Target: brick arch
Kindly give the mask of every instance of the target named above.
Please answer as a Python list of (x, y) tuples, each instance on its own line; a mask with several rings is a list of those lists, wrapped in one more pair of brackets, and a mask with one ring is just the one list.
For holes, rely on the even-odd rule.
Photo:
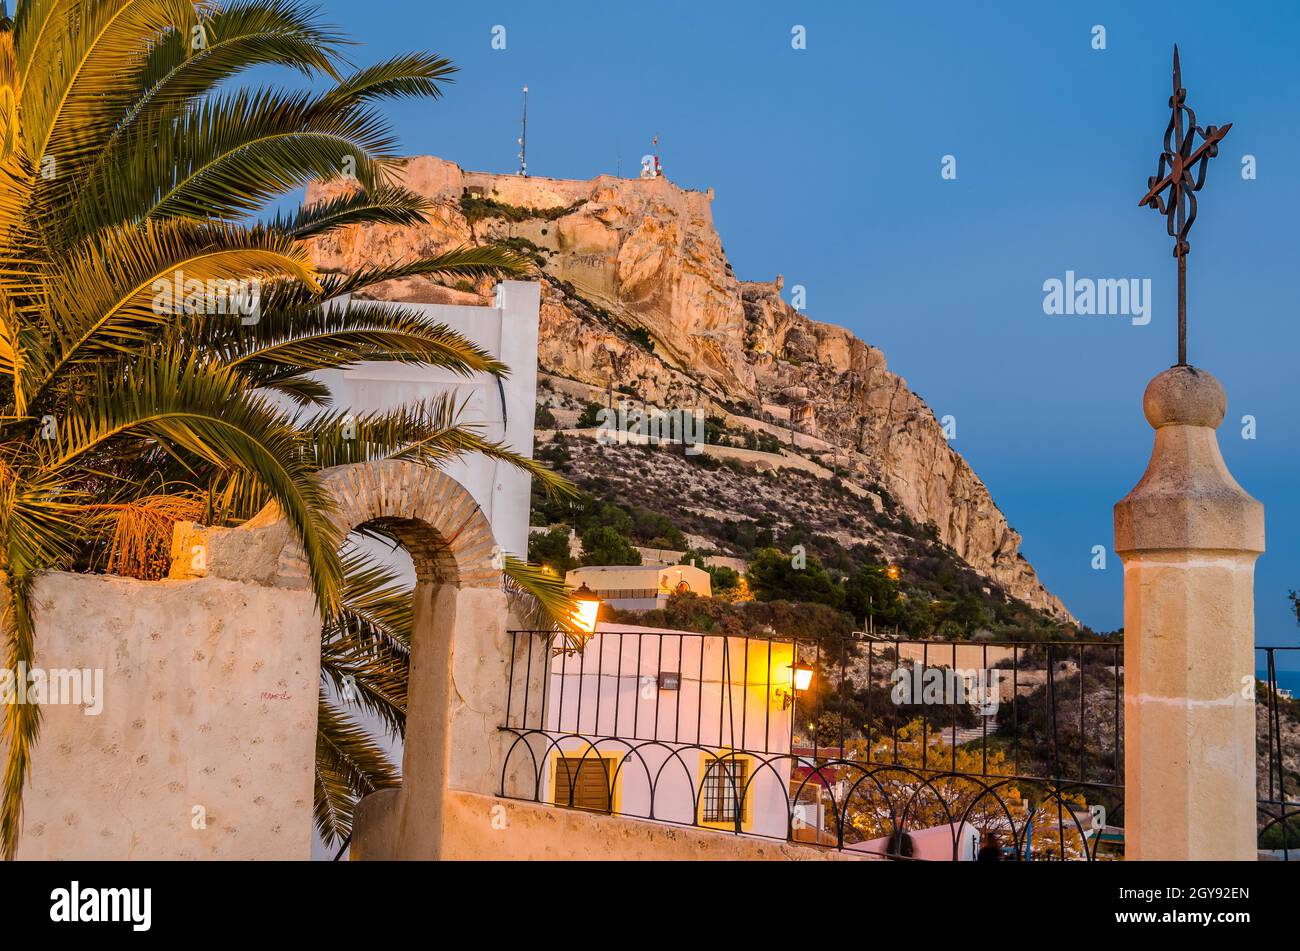
[[(396, 858), (439, 858), (443, 853), (447, 792), (451, 787), (487, 793), (500, 772), (505, 712), (500, 686), (508, 681), (515, 645), (508, 629), (509, 607), (499, 567), (494, 568), (495, 539), (485, 515), (465, 488), (442, 472), (408, 462), (386, 461), (333, 468), (322, 473), (322, 485), (335, 501), (331, 519), (341, 535), (367, 524), (379, 524), (393, 532), (412, 556), (417, 579), (412, 594), (411, 654), (401, 786), (380, 790), (362, 798), (352, 831), (355, 854)], [(305, 570), (298, 552), (299, 565), (282, 564), (282, 572)]]
[[(335, 509), (330, 518), (343, 536), (366, 523), (379, 523), (395, 533), (412, 556), (417, 578), (462, 588), (499, 588), (501, 569), (493, 566), (496, 545), (491, 527), (477, 502), (462, 485), (441, 471), (406, 461), (387, 460), (338, 466), (324, 471), (321, 483), (334, 499)], [(291, 544), (281, 553), (279, 569), (280, 578), (306, 578), (306, 564), (300, 548)]]

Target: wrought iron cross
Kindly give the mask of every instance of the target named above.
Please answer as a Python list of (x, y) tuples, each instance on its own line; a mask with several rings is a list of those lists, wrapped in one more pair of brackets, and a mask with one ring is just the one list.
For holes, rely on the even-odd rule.
[[(1186, 264), (1190, 246), (1186, 238), (1198, 214), (1195, 193), (1204, 186), (1209, 159), (1218, 155), (1218, 143), (1226, 136), (1232, 125), (1199, 127), (1194, 112), (1186, 103), (1186, 90), (1182, 87), (1178, 48), (1175, 44), (1173, 58), (1173, 93), (1169, 101), (1172, 114), (1164, 136), (1164, 149), (1160, 156), (1157, 174), (1148, 179), (1148, 191), (1139, 203), (1157, 210), (1167, 218), (1169, 235), (1175, 238), (1173, 253), (1177, 260), (1178, 276), (1178, 366), (1187, 365), (1186, 328)], [(1195, 141), (1199, 134), (1202, 141), (1198, 147)], [(1184, 114), (1188, 125), (1184, 131)]]

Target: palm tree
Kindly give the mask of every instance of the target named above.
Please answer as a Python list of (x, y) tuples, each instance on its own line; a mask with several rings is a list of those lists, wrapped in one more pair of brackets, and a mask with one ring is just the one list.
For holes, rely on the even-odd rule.
[[(399, 360), (500, 375), (507, 369), (454, 332), (409, 309), (332, 301), (395, 277), (473, 278), (523, 273), (525, 259), (498, 247), (467, 248), (346, 276), (317, 274), (303, 240), (347, 223), (421, 221), (428, 202), (393, 183), (395, 140), (372, 103), (396, 96), (438, 97), (454, 68), (445, 58), (417, 53), (353, 71), (340, 54), (346, 41), (294, 0), (237, 0), (226, 8), (188, 0), (25, 0), (11, 21), (0, 8), (0, 578), (5, 604), (1, 623), (10, 667), (36, 660), (33, 586), (43, 571), (104, 568), (147, 576), (158, 571), (172, 521), (198, 516), (210, 524), (236, 524), (272, 501), (280, 507), (306, 553), (311, 581), (328, 630), (341, 629), (349, 596), (371, 575), (345, 575), (318, 472), (339, 463), (398, 457), (436, 466), (456, 454), (478, 451), (523, 466), (552, 490), (564, 487), (554, 474), (457, 424), (455, 408), (446, 400), (353, 419), (328, 407), (329, 395), (312, 373), (365, 360)], [(22, 796), (40, 723), (39, 706), (13, 704), (5, 712), (6, 761), (0, 793), (0, 848), (12, 859), (21, 830)], [(265, 223), (255, 218), (270, 202), (314, 179), (337, 177), (344, 170), (356, 186), (344, 196)], [(291, 67), (326, 88), (310, 93), (226, 88), (231, 77), (264, 63)], [(258, 287), (260, 320), (247, 322), (213, 310), (211, 288)], [(169, 286), (186, 287), (186, 300), (159, 300)]]

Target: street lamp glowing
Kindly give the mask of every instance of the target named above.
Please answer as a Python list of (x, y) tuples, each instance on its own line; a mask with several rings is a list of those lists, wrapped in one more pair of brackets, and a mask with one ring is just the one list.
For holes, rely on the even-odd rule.
[(799, 662), (797, 662), (791, 665), (792, 677), (792, 685), (796, 691), (806, 691), (810, 687), (813, 674), (813, 668), (809, 665)]
[(789, 666), (791, 690), (779, 686), (775, 691), (775, 695), (780, 698), (783, 710), (789, 709), (794, 703), (798, 692), (805, 691), (810, 687), (813, 674), (813, 669), (810, 665), (796, 661)]
[(901, 572), (897, 565), (892, 564), (887, 567), (886, 572), (887, 576), (892, 580), (896, 581), (899, 580)]
[(573, 618), (575, 624), (584, 634), (594, 634), (602, 601), (584, 582), (574, 593), (572, 599), (574, 603)]

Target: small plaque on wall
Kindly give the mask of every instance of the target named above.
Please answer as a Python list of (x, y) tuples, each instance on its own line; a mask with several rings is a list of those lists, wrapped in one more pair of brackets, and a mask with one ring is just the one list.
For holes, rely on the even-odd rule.
[(661, 671), (658, 675), (658, 688), (661, 690), (679, 690), (680, 686), (680, 672), (665, 672)]

